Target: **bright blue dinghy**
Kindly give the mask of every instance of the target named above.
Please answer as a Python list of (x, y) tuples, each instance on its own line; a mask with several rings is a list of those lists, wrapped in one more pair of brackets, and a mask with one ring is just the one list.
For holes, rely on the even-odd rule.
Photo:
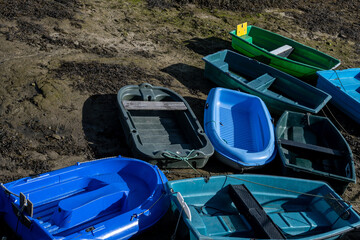
[(169, 199), (164, 187), (167, 179), (158, 168), (143, 161), (118, 157), (106, 159), (76, 164), (76, 165), (33, 177), (29, 177), (1, 185), (0, 194), (0, 215), (15, 232), (24, 240), (71, 239), (127, 239), (157, 222), (167, 211), (169, 204)]
[(317, 88), (318, 88), (326, 92), (332, 96), (331, 102), (339, 109), (350, 117), (358, 123), (360, 123), (360, 68), (353, 68), (355, 69), (337, 70), (317, 71), (318, 77)]
[(186, 232), (187, 238), (204, 240), (209, 239), (217, 240), (234, 239), (240, 240), (247, 239), (300, 239), (304, 240), (323, 239), (335, 239), (345, 233), (360, 227), (360, 216), (346, 203), (324, 182), (284, 177), (249, 174), (238, 174), (240, 175), (215, 176), (206, 181), (202, 178), (185, 179), (167, 182), (172, 196), (172, 209), (176, 215), (180, 214), (184, 224), (177, 230), (178, 234)]
[(274, 129), (269, 111), (263, 101), (258, 97), (237, 91), (223, 88), (213, 88), (209, 93), (206, 103), (204, 118), (204, 124), (205, 132), (213, 145), (219, 160), (236, 169), (252, 168), (261, 166), (273, 160), (276, 154)]

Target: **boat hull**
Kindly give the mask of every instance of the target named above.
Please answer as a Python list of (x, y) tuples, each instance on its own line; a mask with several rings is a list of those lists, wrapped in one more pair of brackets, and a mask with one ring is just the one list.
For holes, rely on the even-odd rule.
[[(259, 213), (262, 209), (280, 231), (288, 239), (335, 239), (343, 234), (359, 227), (360, 223), (360, 217), (353, 209), (349, 210), (346, 220), (339, 217), (345, 209), (350, 208), (328, 185), (322, 182), (292, 178), (250, 174), (241, 174), (237, 175), (215, 176), (206, 181), (202, 178), (185, 179), (167, 182), (169, 189), (173, 192), (172, 201), (172, 208), (175, 213), (181, 214), (184, 229), (178, 229), (178, 232), (188, 231), (189, 239), (213, 239), (217, 240), (228, 239), (260, 239), (256, 235), (260, 232), (259, 228), (254, 229), (252, 224), (250, 224), (245, 209), (242, 211), (236, 206), (237, 202), (233, 199), (229, 190), (230, 185), (245, 185), (260, 206)], [(175, 193), (180, 193), (184, 201), (180, 202), (178, 197)], [(339, 203), (338, 207), (343, 210), (336, 210), (334, 203)], [(332, 200), (324, 198), (332, 195)], [(255, 201), (245, 200), (250, 203)]]
[(205, 131), (216, 151), (218, 159), (224, 163), (236, 169), (253, 168), (260, 167), (272, 161), (276, 154), (276, 150), (274, 140), (274, 130), (270, 114), (262, 100), (258, 97), (232, 90), (223, 88), (214, 88), (209, 92), (204, 113), (204, 125)]
[(258, 96), (262, 99), (273, 114), (280, 115), (286, 110), (315, 113), (319, 112), (331, 98), (328, 94), (296, 78), (278, 70), (254, 60), (234, 52), (228, 50), (224, 50), (207, 56), (202, 59), (205, 61), (205, 77), (221, 87), (236, 89)]
[(139, 160), (116, 157), (77, 164), (73, 166), (27, 178), (4, 184), (0, 192), (0, 206), (3, 218), (14, 232), (22, 238), (27, 240), (50, 239), (127, 239), (153, 225), (165, 214), (169, 206), (169, 199), (165, 190), (166, 177), (157, 167)]
[[(117, 96), (118, 102), (120, 120), (127, 142), (135, 157), (148, 161), (161, 167), (170, 168), (203, 168), (207, 162), (209, 157), (213, 154), (214, 150), (203, 129), (189, 105), (184, 98), (169, 89), (161, 87), (156, 87), (149, 84), (143, 84), (139, 85), (129, 85), (120, 89)], [(144, 106), (157, 107), (159, 110), (149, 109), (142, 110), (137, 109), (135, 110), (125, 109), (124, 101), (143, 104)], [(180, 110), (171, 108), (177, 108), (178, 105), (183, 108)]]
[[(249, 57), (254, 58), (262, 62), (280, 70), (307, 81), (314, 82), (316, 79), (316, 72), (318, 71), (332, 69), (340, 65), (340, 61), (326, 54), (290, 39), (255, 26), (248, 26), (247, 30), (248, 34), (244, 37), (237, 36), (235, 29), (229, 33), (232, 37), (232, 48)], [(271, 53), (270, 51), (284, 45), (292, 46), (294, 50), (289, 57), (282, 57)]]
[(318, 76), (317, 88), (318, 88), (326, 92), (332, 96), (331, 103), (335, 105), (336, 107), (358, 123), (360, 123), (360, 68), (354, 68), (356, 69), (351, 69), (331, 71), (321, 71), (317, 72)]
[(328, 118), (317, 116), (308, 115), (292, 112), (285, 112), (278, 121), (275, 132), (276, 134), (276, 142), (281, 160), (284, 175), (311, 179), (315, 179), (328, 182), (339, 194), (343, 193), (351, 182), (355, 183), (356, 178), (353, 158), (351, 150), (345, 139)]

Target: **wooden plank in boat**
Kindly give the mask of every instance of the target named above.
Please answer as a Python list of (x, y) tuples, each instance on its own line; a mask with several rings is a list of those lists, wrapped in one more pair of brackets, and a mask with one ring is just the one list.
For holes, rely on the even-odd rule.
[(351, 213), (349, 210), (350, 208), (342, 203), (341, 200), (336, 198), (333, 194), (329, 193), (326, 195), (325, 196), (325, 200), (330, 206), (342, 219), (347, 220), (350, 218)]
[(239, 185), (230, 185), (229, 190), (229, 194), (236, 207), (240, 213), (244, 215), (249, 222), (253, 229), (256, 229), (255, 234), (255, 238), (268, 239), (286, 239), (285, 237), (277, 226), (264, 210), (260, 204), (253, 195), (243, 183)]
[(187, 110), (187, 108), (184, 102), (179, 102), (159, 101), (133, 101), (123, 100), (122, 102), (125, 109), (130, 110), (175, 110), (180, 111)]
[(290, 140), (282, 139), (279, 140), (282, 145), (292, 146), (293, 147), (300, 148), (313, 151), (327, 154), (332, 155), (338, 156), (342, 156), (344, 155), (341, 151), (329, 148), (319, 146), (311, 144), (303, 143)]

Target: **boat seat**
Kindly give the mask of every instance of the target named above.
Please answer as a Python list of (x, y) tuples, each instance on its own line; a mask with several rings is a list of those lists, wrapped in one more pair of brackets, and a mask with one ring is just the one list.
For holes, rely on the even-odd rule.
[(294, 49), (294, 48), (288, 45), (284, 45), (271, 51), (270, 52), (270, 53), (281, 57), (285, 57), (285, 58), (289, 56), (292, 52)]
[(176, 110), (180, 111), (187, 110), (187, 108), (184, 102), (164, 101), (133, 101), (123, 100), (122, 103), (125, 108), (125, 109), (130, 110)]
[(282, 145), (294, 147), (308, 150), (325, 154), (337, 156), (343, 156), (344, 154), (339, 150), (323, 147), (311, 144), (303, 143), (285, 139), (280, 139), (279, 141)]
[(229, 64), (226, 62), (218, 60), (219, 61), (216, 61), (210, 62), (218, 68), (225, 72), (227, 72), (229, 69)]
[(190, 206), (189, 208), (191, 215), (191, 222), (194, 227), (203, 235), (207, 235), (208, 234), (207, 231), (206, 226), (202, 218), (199, 213), (195, 208), (194, 206)]
[(253, 38), (247, 34), (239, 37), (246, 41), (250, 43), (253, 43)]
[(247, 83), (248, 82), (247, 79), (246, 79), (231, 71), (227, 72), (228, 75), (233, 78), (241, 82)]
[(255, 238), (266, 239), (286, 239), (278, 227), (266, 213), (262, 207), (259, 203), (243, 183), (239, 185), (230, 185), (229, 190), (230, 196), (239, 212), (239, 213), (243, 214), (254, 230)]
[(76, 195), (62, 200), (58, 204), (58, 210), (54, 212), (52, 219), (55, 224), (60, 227), (72, 227), (78, 225), (82, 223), (90, 220), (96, 217), (100, 214), (104, 214), (106, 212), (116, 211), (120, 211), (125, 202), (129, 191), (124, 191), (124, 189), (116, 186), (110, 185), (106, 185), (95, 190), (82, 193)]
[[(347, 206), (345, 205), (331, 193), (326, 194), (325, 198), (324, 198), (327, 203), (328, 203), (332, 210), (334, 210), (337, 215), (342, 219), (347, 220), (350, 218), (351, 214), (351, 212)], [(335, 220), (333, 224), (337, 222)]]
[(270, 87), (270, 85), (274, 82), (276, 78), (275, 78), (270, 75), (266, 73), (267, 74), (262, 75), (259, 77), (253, 80), (247, 84), (249, 86), (257, 90), (262, 91)]

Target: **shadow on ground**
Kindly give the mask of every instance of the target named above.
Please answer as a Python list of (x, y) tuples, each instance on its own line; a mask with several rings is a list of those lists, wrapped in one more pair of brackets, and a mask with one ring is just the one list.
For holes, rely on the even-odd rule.
[(212, 37), (201, 39), (203, 38), (201, 38), (196, 37), (185, 41), (186, 47), (201, 55), (205, 56), (216, 52), (225, 49), (232, 49), (230, 41), (227, 41), (216, 37)]
[(129, 156), (130, 152), (128, 149), (118, 116), (117, 98), (115, 94), (106, 94), (104, 95), (93, 95), (86, 100), (83, 106), (82, 120), (83, 130), (87, 140), (95, 155), (95, 159), (119, 155)]
[(205, 100), (193, 97), (184, 97), (184, 98), (189, 104), (192, 110), (195, 114), (202, 127), (204, 127), (203, 124), (204, 110), (205, 102), (206, 102)]
[(204, 70), (197, 67), (192, 66), (182, 63), (178, 63), (169, 66), (165, 68), (161, 69), (161, 71), (169, 74), (175, 78), (182, 83), (185, 87), (189, 89), (189, 92), (193, 95), (197, 95), (201, 92), (206, 95), (207, 95), (211, 88), (215, 87), (215, 85), (213, 84), (208, 80), (204, 78)]

